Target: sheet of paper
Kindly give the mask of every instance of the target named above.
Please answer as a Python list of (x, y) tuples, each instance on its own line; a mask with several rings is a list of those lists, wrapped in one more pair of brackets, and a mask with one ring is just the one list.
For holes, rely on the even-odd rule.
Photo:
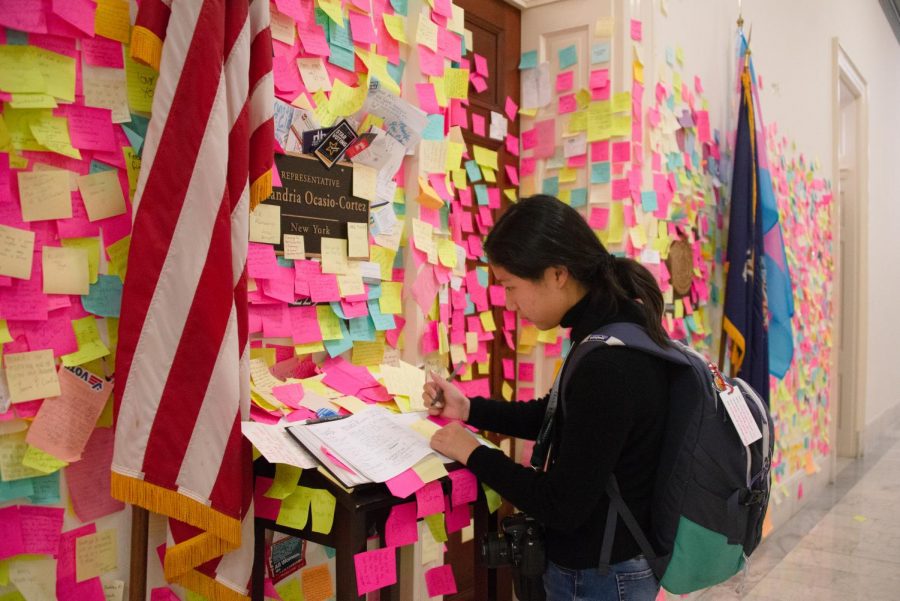
[(32, 557), (27, 559), (23, 558), (10, 562), (9, 571), (9, 579), (15, 586), (21, 595), (19, 599), (23, 598), (27, 601), (42, 599), (56, 599), (56, 567), (57, 561), (52, 557)]
[(78, 177), (78, 187), (81, 193), (90, 221), (95, 221), (126, 213), (125, 200), (116, 170), (110, 171), (104, 171)]
[(75, 540), (76, 546), (76, 582), (81, 582), (117, 569), (117, 531), (113, 529), (106, 529), (90, 535), (80, 537)]
[(79, 460), (91, 434), (113, 388), (112, 384), (80, 367), (62, 368), (57, 375), (61, 391), (59, 396), (43, 403), (28, 432), (27, 443), (67, 462), (74, 462)]
[(35, 235), (33, 231), (15, 228), (0, 224), (0, 275), (27, 280), (31, 279)]
[(286, 430), (289, 423), (270, 425), (254, 422), (242, 422), (241, 427), (242, 433), (270, 463), (291, 465), (302, 469), (314, 469), (317, 465), (316, 460), (308, 453), (302, 447)]
[(3, 357), (7, 368), (6, 375), (10, 397), (13, 403), (58, 396), (60, 392), (60, 383), (57, 373), (52, 350), (40, 350), (20, 353), (8, 353)]
[(83, 248), (74, 248), (43, 246), (42, 254), (43, 293), (48, 294), (88, 295), (90, 275), (88, 254)]
[(281, 207), (278, 205), (260, 203), (253, 211), (250, 215), (250, 241), (255, 242), (271, 244), (281, 244)]
[(39, 171), (18, 172), (18, 179), (22, 212), (22, 219), (27, 222), (34, 221), (72, 218), (72, 204), (70, 186), (70, 172), (53, 168)]

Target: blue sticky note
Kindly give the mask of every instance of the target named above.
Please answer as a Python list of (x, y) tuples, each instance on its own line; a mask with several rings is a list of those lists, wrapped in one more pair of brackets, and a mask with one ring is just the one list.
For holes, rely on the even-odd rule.
[(571, 190), (570, 195), (570, 205), (577, 208), (585, 206), (587, 199), (587, 188), (576, 188)]
[(34, 493), (33, 478), (27, 478), (11, 481), (0, 481), (0, 502), (4, 502), (16, 499), (31, 497)]
[(395, 65), (388, 61), (387, 68), (388, 73), (395, 82), (399, 84), (402, 78), (406, 65), (406, 61), (401, 60), (397, 65)]
[(593, 44), (591, 50), (591, 64), (605, 63), (610, 61), (610, 42), (599, 42)]
[(474, 186), (478, 205), (485, 206), (489, 204), (488, 190), (486, 185), (482, 184), (478, 184)]
[(345, 19), (343, 25), (339, 25), (332, 20), (329, 20), (329, 43), (333, 46), (338, 46), (348, 50), (353, 51), (353, 41), (351, 35), (349, 24)]
[(89, 174), (93, 174), (96, 173), (106, 171), (116, 170), (116, 167), (111, 166), (102, 162), (92, 159), (90, 165), (89, 170)]
[(380, 311), (379, 301), (375, 300), (369, 300), (367, 304), (369, 308), (369, 313), (376, 331), (385, 331), (393, 329), (397, 326), (393, 314), (385, 314)]
[(330, 54), (328, 60), (331, 64), (352, 72), (355, 68), (355, 55), (353, 50), (349, 50), (332, 43), (330, 47)]
[(559, 191), (559, 178), (556, 176), (545, 178), (542, 184), (542, 194), (545, 194), (553, 196), (557, 196)]
[(565, 69), (576, 64), (577, 60), (577, 50), (575, 45), (571, 45), (558, 51), (559, 61), (559, 69)]
[(396, 13), (405, 16), (408, 14), (408, 0), (390, 0), (390, 3), (394, 9)]
[(102, 274), (98, 274), (97, 282), (89, 285), (89, 294), (81, 296), (83, 308), (88, 312), (98, 316), (119, 318), (120, 313), (123, 285), (119, 277)]
[(339, 319), (344, 320), (348, 319), (344, 312), (340, 302), (338, 301), (333, 301), (329, 303), (332, 310)]
[(643, 191), (641, 194), (641, 201), (642, 207), (645, 212), (649, 212), (656, 211), (658, 207), (657, 194), (655, 191)]
[(343, 320), (339, 320), (339, 324), (342, 335), (341, 339), (331, 340), (325, 340), (324, 345), (329, 354), (330, 357), (335, 357), (349, 350), (353, 347), (353, 342), (350, 338), (349, 333)]
[(379, 299), (382, 295), (382, 288), (379, 282), (378, 284), (368, 284), (367, 300), (375, 300)]
[(611, 179), (610, 162), (604, 161), (605, 162), (591, 163), (591, 184), (602, 184), (609, 183)]
[(537, 65), (537, 50), (522, 53), (519, 65), (519, 70), (535, 68)]
[(427, 121), (426, 126), (422, 133), (423, 140), (439, 141), (444, 139), (444, 115), (442, 114), (427, 115)]
[(349, 325), (350, 339), (354, 341), (368, 341), (370, 342), (375, 340), (375, 329), (373, 321), (367, 316), (356, 317), (349, 320)]
[(673, 47), (667, 47), (665, 51), (666, 63), (670, 66), (674, 66), (675, 60), (675, 53)]
[(482, 180), (482, 174), (480, 168), (475, 160), (469, 160), (465, 162), (465, 168), (470, 182), (477, 182)]
[(32, 478), (32, 484), (35, 492), (29, 496), (31, 503), (38, 505), (52, 505), (60, 503), (60, 482), (59, 478), (60, 472), (58, 471), (48, 475)]
[(489, 275), (487, 267), (477, 267), (476, 272), (478, 281), (481, 286), (486, 287), (489, 285)]

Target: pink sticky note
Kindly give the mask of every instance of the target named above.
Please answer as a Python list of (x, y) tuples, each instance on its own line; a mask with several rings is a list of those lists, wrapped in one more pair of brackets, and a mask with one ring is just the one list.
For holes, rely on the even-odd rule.
[(534, 363), (528, 362), (521, 362), (519, 365), (519, 380), (523, 382), (534, 382)]
[(280, 511), (281, 500), (275, 499), (271, 499), (265, 496), (265, 492), (271, 487), (273, 480), (265, 477), (255, 477), (254, 504), (254, 511), (257, 518), (276, 520)]
[(397, 583), (396, 564), (396, 549), (391, 547), (358, 553), (354, 557), (358, 594), (362, 596), (366, 593)]
[(21, 523), (17, 506), (11, 506), (0, 509), (0, 560), (19, 555), (25, 552), (22, 534)]
[(76, 582), (76, 538), (96, 533), (96, 525), (92, 523), (79, 528), (62, 533), (60, 537), (57, 560), (57, 599), (65, 601), (105, 601), (102, 584), (98, 576), (81, 582)]
[(399, 498), (406, 498), (419, 489), (425, 484), (414, 470), (408, 469), (393, 478), (389, 479), (385, 483), (393, 495)]
[(272, 387), (272, 394), (282, 403), (294, 409), (299, 409), (304, 393), (302, 385), (298, 383), (285, 384), (285, 385)]
[(505, 290), (503, 286), (495, 285), (491, 285), (489, 288), (490, 303), (494, 306), (505, 306), (506, 300)]
[(440, 481), (434, 481), (426, 484), (416, 492), (417, 510), (417, 517), (422, 518), (433, 514), (442, 512), (444, 508), (442, 486)]
[(291, 330), (294, 343), (299, 344), (304, 344), (323, 340), (317, 316), (316, 306), (289, 307), (289, 311), (291, 322)]
[(179, 601), (179, 597), (168, 587), (154, 587), (151, 591), (150, 601)]
[(376, 36), (370, 15), (361, 13), (354, 11), (349, 11), (349, 17), (352, 39), (356, 42), (364, 44), (372, 44), (376, 43)]
[(537, 143), (537, 135), (538, 133), (536, 129), (531, 129), (521, 133), (522, 150), (528, 150), (536, 147)]
[(551, 118), (535, 123), (535, 130), (537, 133), (537, 143), (534, 153), (534, 158), (548, 158), (554, 155), (556, 143), (556, 132), (555, 130), (556, 120)]
[(114, 430), (110, 428), (95, 428), (83, 451), (81, 460), (70, 464), (65, 470), (69, 493), (75, 513), (82, 522), (89, 522), (124, 509), (124, 504), (120, 501), (112, 498), (110, 494), (110, 469), (114, 445)]
[(402, 546), (414, 543), (418, 540), (417, 521), (416, 513), (417, 511), (415, 503), (406, 503), (392, 507), (385, 524), (385, 540), (388, 547)]
[(592, 229), (604, 230), (607, 226), (609, 213), (609, 209), (605, 207), (592, 207), (591, 210), (589, 220), (589, 224)]
[(509, 358), (505, 358), (502, 360), (503, 370), (503, 378), (509, 380), (514, 379), (515, 375), (514, 360)]
[(64, 509), (58, 508), (24, 505), (19, 507), (19, 518), (22, 530), (22, 537), (25, 553), (54, 555), (58, 552), (60, 535), (63, 523)]
[(489, 77), (488, 66), (487, 61), (485, 57), (481, 55), (476, 53), (474, 56), (475, 72), (484, 77)]
[(73, 146), (80, 149), (109, 151), (116, 150), (116, 141), (111, 121), (111, 110), (72, 104), (66, 105), (63, 110), (58, 111), (68, 118), (68, 124), (71, 141)]
[(248, 273), (250, 277), (261, 279), (273, 278), (278, 276), (278, 265), (273, 246), (267, 244), (251, 243), (249, 245), (247, 263)]
[(558, 73), (556, 81), (556, 91), (561, 92), (571, 90), (574, 84), (574, 71), (565, 71)]
[(318, 303), (336, 301), (340, 301), (340, 290), (338, 285), (336, 276), (331, 274), (312, 275), (308, 280), (308, 284), (311, 298), (313, 302)]
[(631, 19), (630, 26), (631, 39), (635, 41), (642, 41), (642, 22), (637, 19)]
[(574, 94), (568, 94), (559, 97), (558, 102), (558, 114), (565, 114), (573, 112), (577, 109), (577, 102)]
[(621, 178), (612, 180), (612, 200), (619, 200), (627, 198), (630, 196), (629, 182), (627, 178)]
[(439, 77), (443, 76), (444, 68), (444, 58), (442, 55), (432, 51), (421, 43), (418, 47), (419, 61), (420, 69), (423, 75), (431, 75)]
[(504, 110), (506, 115), (512, 122), (517, 117), (518, 106), (514, 100), (507, 95), (505, 103), (505, 108)]
[(486, 133), (485, 122), (485, 117), (477, 113), (473, 112), (471, 116), (472, 124), (472, 131), (477, 135), (484, 137)]
[(463, 504), (473, 502), (477, 499), (478, 491), (478, 485), (477, 480), (472, 472), (464, 468), (449, 472), (449, 477), (452, 483), (451, 496), (451, 502), (454, 507)]
[(462, 504), (452, 507), (450, 502), (449, 497), (445, 497), (445, 524), (448, 533), (457, 532), (470, 525), (471, 521), (471, 506), (467, 503)]
[(451, 565), (443, 565), (428, 570), (425, 574), (426, 586), (430, 597), (441, 595), (449, 595), (457, 593), (457, 588)]
[(609, 141), (599, 141), (597, 142), (592, 142), (590, 147), (591, 162), (604, 162), (609, 161)]
[(631, 157), (631, 144), (628, 140), (623, 142), (614, 142), (612, 145), (612, 158), (613, 162), (622, 162), (629, 161)]
[(609, 82), (608, 73), (608, 69), (597, 69), (591, 71), (590, 75), (589, 86), (592, 89), (602, 88), (607, 86)]
[(85, 63), (92, 66), (96, 66), (121, 69), (124, 68), (123, 47), (120, 42), (99, 36), (92, 38), (81, 38), (82, 55)]
[(416, 89), (419, 101), (419, 105), (421, 109), (430, 114), (435, 114), (441, 111), (437, 101), (433, 84), (429, 83), (416, 83)]

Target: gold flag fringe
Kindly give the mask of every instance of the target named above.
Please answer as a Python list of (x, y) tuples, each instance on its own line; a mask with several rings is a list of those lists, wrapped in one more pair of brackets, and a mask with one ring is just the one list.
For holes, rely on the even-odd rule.
[(198, 593), (206, 597), (212, 601), (249, 601), (249, 596), (239, 593), (216, 580), (195, 570), (191, 570), (177, 580), (177, 583), (188, 589)]
[(160, 66), (162, 47), (162, 41), (157, 35), (147, 28), (140, 26), (134, 26), (132, 33), (130, 50), (131, 58), (137, 61), (147, 65), (158, 71)]
[(272, 192), (272, 174), (271, 170), (267, 170), (264, 174), (260, 175), (250, 186), (250, 201), (249, 210), (252, 212), (260, 202), (264, 200), (270, 196)]

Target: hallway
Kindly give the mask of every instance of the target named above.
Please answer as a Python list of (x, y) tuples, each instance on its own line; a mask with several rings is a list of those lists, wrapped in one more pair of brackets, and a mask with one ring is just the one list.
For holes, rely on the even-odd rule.
[(900, 598), (900, 443), (900, 434), (896, 425), (870, 446), (864, 459), (847, 462), (836, 478), (836, 482), (811, 501), (786, 524), (774, 532), (754, 554), (743, 591), (737, 592), (742, 576), (697, 596), (701, 601), (728, 601), (740, 599), (751, 601), (886, 601)]

